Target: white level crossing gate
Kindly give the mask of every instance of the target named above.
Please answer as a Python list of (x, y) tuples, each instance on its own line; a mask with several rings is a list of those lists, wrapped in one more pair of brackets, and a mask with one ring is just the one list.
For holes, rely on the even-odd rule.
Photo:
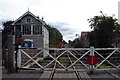
[[(97, 48), (91, 47), (89, 48), (55, 48), (43, 49), (37, 48), (39, 49), (31, 48), (27, 49), (23, 48), (19, 48), (17, 56), (17, 67), (20, 68), (30, 69), (41, 70), (52, 70), (54, 69), (60, 71), (72, 71), (76, 70), (78, 71), (95, 70), (107, 70), (116, 69), (120, 69), (120, 52), (119, 48)], [(92, 60), (91, 65), (88, 64), (87, 59), (90, 56), (92, 56)], [(93, 61), (93, 56), (96, 56), (97, 58), (97, 64), (93, 65), (94, 59)], [(71, 58), (71, 63), (69, 59), (69, 58)], [(77, 69), (73, 69), (73, 65), (75, 68)], [(69, 56), (69, 57), (67, 56), (68, 54)], [(45, 55), (47, 56), (44, 56)]]

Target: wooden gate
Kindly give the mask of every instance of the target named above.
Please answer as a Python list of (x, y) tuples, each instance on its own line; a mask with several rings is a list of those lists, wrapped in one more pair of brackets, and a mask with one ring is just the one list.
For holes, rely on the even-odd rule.
[[(37, 70), (53, 70), (53, 67), (55, 70), (66, 71), (72, 71), (76, 70), (78, 71), (95, 70), (102, 70), (119, 69), (120, 67), (120, 53), (119, 48), (97, 48), (92, 47), (88, 48), (55, 48), (43, 49), (37, 48), (35, 49), (31, 49), (19, 48), (18, 53), (17, 64), (18, 62), (17, 67), (20, 68), (30, 69)], [(92, 56), (91, 64), (89, 65), (87, 61), (88, 57), (89, 57)], [(93, 56), (95, 56), (97, 59), (97, 64), (93, 64), (94, 62)], [(46, 58), (45, 56), (44, 58), (44, 54), (47, 54)], [(73, 66), (77, 69), (73, 69), (72, 67)], [(69, 60), (71, 57), (71, 61)], [(56, 67), (53, 66), (56, 65)]]

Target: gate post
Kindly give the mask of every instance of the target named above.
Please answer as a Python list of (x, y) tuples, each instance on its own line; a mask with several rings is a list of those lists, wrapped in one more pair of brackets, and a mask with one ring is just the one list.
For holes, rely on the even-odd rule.
[(9, 41), (8, 46), (8, 73), (11, 73), (15, 71), (15, 60), (14, 49), (13, 40), (13, 36), (11, 35), (8, 36)]
[(21, 51), (20, 50), (21, 46), (19, 44), (18, 48), (17, 59), (17, 67), (20, 68), (21, 66)]
[(90, 56), (92, 56), (92, 62), (90, 66), (90, 72), (94, 72), (94, 67), (93, 62), (94, 50), (94, 46), (91, 46), (90, 49)]

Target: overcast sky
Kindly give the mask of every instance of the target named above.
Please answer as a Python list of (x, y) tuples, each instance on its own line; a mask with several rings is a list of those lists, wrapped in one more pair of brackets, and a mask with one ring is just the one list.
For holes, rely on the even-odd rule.
[(51, 26), (55, 27), (60, 30), (60, 31), (63, 35), (64, 40), (68, 41), (69, 40), (73, 40), (75, 38), (75, 34), (79, 34), (80, 35), (82, 31), (90, 31), (89, 23), (88, 23), (87, 19), (91, 18), (97, 15), (100, 15), (100, 11), (104, 11), (102, 12), (109, 15), (111, 15), (115, 14), (115, 18), (119, 19), (118, 18), (118, 4), (119, 0), (0, 0), (0, 26), (2, 26), (2, 22), (9, 20), (14, 20), (21, 16), (23, 14), (27, 11), (29, 6), (29, 11), (33, 13), (35, 15), (40, 17), (40, 18), (44, 17), (44, 21), (48, 24), (53, 25)]

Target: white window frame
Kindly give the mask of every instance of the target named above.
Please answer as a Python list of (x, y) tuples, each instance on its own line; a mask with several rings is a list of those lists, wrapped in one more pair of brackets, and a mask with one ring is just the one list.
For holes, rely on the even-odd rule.
[[(23, 33), (22, 31), (23, 35), (31, 35), (32, 31), (31, 33), (31, 25), (23, 25), (22, 27), (23, 31), (22, 29)], [(25, 27), (29, 26), (30, 28), (30, 34), (27, 34), (27, 28)]]
[[(38, 25), (33, 25), (33, 31), (33, 35), (42, 35), (42, 26)], [(35, 28), (34, 27), (37, 27), (37, 29)]]
[(26, 21), (26, 23), (32, 23), (32, 18), (27, 18)]

